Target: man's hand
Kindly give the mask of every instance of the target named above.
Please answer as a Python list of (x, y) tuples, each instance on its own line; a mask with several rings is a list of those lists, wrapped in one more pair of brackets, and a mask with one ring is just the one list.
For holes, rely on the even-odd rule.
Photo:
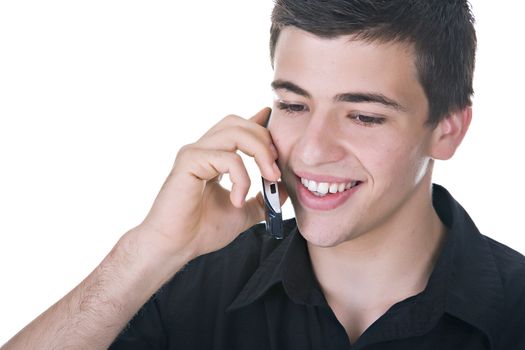
[[(107, 349), (123, 328), (144, 303), (185, 264), (194, 257), (222, 248), (230, 242), (241, 232), (264, 218), (264, 205), (260, 195), (244, 202), (251, 182), (237, 150), (255, 158), (263, 176), (269, 180), (277, 181), (281, 174), (275, 162), (277, 155), (269, 133), (263, 126), (269, 116), (269, 109), (265, 108), (249, 120), (234, 116), (227, 116), (195, 143), (181, 148), (172, 170), (160, 191), (148, 215), (141, 224), (124, 235), (109, 254), (91, 274), (68, 294), (27, 326), (3, 346), (1, 350), (30, 349)], [(218, 184), (218, 180), (223, 173), (229, 174), (233, 184), (231, 193)]]
[[(158, 242), (159, 246), (173, 254), (184, 251), (186, 256), (193, 257), (222, 248), (230, 242), (241, 232), (264, 219), (264, 206), (261, 195), (245, 201), (250, 185), (248, 174), (238, 151), (250, 156), (254, 157), (262, 175), (268, 180), (277, 181), (281, 174), (275, 162), (278, 156), (269, 132), (264, 126), (269, 117), (270, 109), (265, 108), (248, 120), (231, 115), (225, 118), (213, 127), (195, 143), (183, 147), (179, 152), (172, 170), (159, 193), (150, 212), (144, 221), (137, 229), (148, 235), (148, 240)], [(231, 193), (219, 184), (220, 176), (228, 172), (232, 183)]]

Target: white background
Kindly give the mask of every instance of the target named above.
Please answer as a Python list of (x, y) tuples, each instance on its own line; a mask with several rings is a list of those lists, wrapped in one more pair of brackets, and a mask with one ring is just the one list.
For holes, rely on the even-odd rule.
[[(90, 1), (6, 1), (0, 1), (0, 278), (0, 344), (80, 282), (101, 260), (121, 235), (143, 219), (169, 170), (179, 147), (195, 140), (223, 116), (232, 113), (248, 117), (271, 102), (270, 83), (272, 75), (268, 54), (269, 20), (272, 2), (235, 0), (173, 1), (94, 0)], [(475, 83), (474, 118), (469, 134), (453, 160), (437, 164), (435, 181), (446, 186), (470, 213), (482, 232), (524, 253), (525, 247), (522, 224), (525, 170), (522, 166), (525, 147), (522, 84), (525, 79), (522, 17), (525, 7), (521, 2), (506, 0), (496, 2), (475, 0), (473, 6), (477, 19), (479, 45)], [(252, 169), (255, 184), (257, 172)]]

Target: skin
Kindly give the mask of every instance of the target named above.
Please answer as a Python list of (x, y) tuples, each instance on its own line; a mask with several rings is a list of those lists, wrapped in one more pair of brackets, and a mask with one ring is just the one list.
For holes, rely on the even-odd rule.
[[(275, 103), (270, 129), (279, 153), (279, 160), (283, 173), (283, 180), (291, 197), (302, 234), (314, 245), (330, 247), (390, 227), (402, 210), (408, 205), (408, 217), (403, 226), (412, 218), (416, 203), (410, 202), (417, 192), (427, 192), (432, 163), (429, 157), (433, 130), (425, 125), (428, 112), (427, 100), (417, 78), (410, 50), (399, 44), (378, 45), (352, 41), (347, 38), (324, 40), (296, 29), (285, 29), (281, 34), (275, 58), (275, 80), (291, 81), (310, 93), (310, 99), (282, 88), (276, 90), (277, 100), (302, 106), (305, 111), (293, 112), (279, 109), (279, 101)], [(344, 204), (332, 210), (310, 210), (298, 200), (295, 183), (297, 174), (315, 174), (322, 178), (337, 177), (342, 179), (362, 181), (361, 188)], [(343, 92), (370, 92), (379, 93), (399, 102), (407, 111), (396, 110), (378, 103), (333, 102), (333, 96)], [(384, 117), (383, 124), (365, 124), (351, 117), (358, 114)]]
[[(143, 222), (123, 235), (109, 254), (92, 273), (69, 293), (23, 329), (3, 346), (2, 350), (25, 349), (107, 349), (120, 332), (146, 301), (182, 267), (197, 256), (220, 249), (229, 243), (240, 233), (264, 219), (264, 205), (260, 195), (245, 201), (250, 182), (245, 166), (236, 151), (242, 152), (253, 157), (259, 166), (261, 172), (268, 180), (277, 181), (281, 174), (275, 161), (277, 154), (265, 125), (271, 109), (265, 108), (248, 120), (234, 115), (227, 116), (214, 126), (195, 143), (184, 146), (178, 153), (173, 167)], [(233, 186), (230, 192), (217, 182), (223, 173), (229, 173)], [(286, 191), (282, 188), (284, 203)]]
[[(278, 150), (283, 181), (292, 201), (300, 231), (307, 241), (314, 271), (328, 301), (350, 338), (354, 340), (392, 305), (423, 290), (430, 274), (446, 230), (431, 205), (431, 176), (434, 159), (450, 158), (461, 141), (470, 121), (470, 109), (451, 114), (435, 128), (427, 125), (428, 102), (418, 79), (411, 46), (403, 43), (367, 43), (348, 36), (327, 40), (289, 26), (281, 32), (276, 48), (274, 86), (276, 98), (270, 128), (274, 142)], [(323, 182), (347, 182), (358, 179), (361, 183), (343, 203), (329, 210), (312, 207), (301, 193), (300, 176)], [(343, 94), (385, 97), (366, 101), (347, 98), (344, 102), (335, 97)]]
[[(320, 39), (292, 28), (285, 28), (279, 40), (274, 63), (276, 79), (288, 79), (308, 90), (310, 100), (276, 88), (279, 98), (308, 105), (311, 111), (297, 117), (285, 114), (275, 106), (269, 132), (265, 126), (271, 110), (266, 107), (249, 119), (231, 115), (224, 118), (198, 140), (180, 150), (171, 171), (143, 222), (123, 235), (109, 254), (92, 273), (69, 293), (13, 337), (2, 349), (106, 349), (142, 305), (185, 264), (197, 256), (220, 249), (232, 241), (241, 232), (264, 219), (264, 207), (260, 196), (245, 200), (251, 182), (238, 151), (254, 158), (263, 176), (275, 182), (282, 175), (281, 193), (283, 202), (289, 192), (296, 210), (299, 227), (307, 240), (314, 270), (332, 308), (353, 340), (394, 301), (381, 297), (386, 285), (397, 277), (399, 281), (390, 288), (398, 291), (393, 298), (397, 300), (421, 288), (431, 269), (444, 230), (430, 205), (430, 178), (433, 160), (451, 157), (469, 125), (470, 110), (466, 109), (450, 115), (433, 130), (423, 126), (428, 105), (415, 76), (410, 48), (401, 44), (384, 45), (359, 43), (341, 39), (330, 40)], [(353, 196), (343, 205), (330, 211), (319, 212), (308, 209), (298, 199), (295, 184), (296, 171), (358, 179), (363, 182)], [(403, 108), (395, 112), (376, 103), (331, 103), (334, 94), (362, 89), (380, 93), (399, 102)], [(386, 120), (383, 125), (365, 126), (346, 115), (352, 111), (380, 113)], [(233, 186), (230, 191), (219, 185), (218, 180), (223, 173), (229, 173)], [(346, 288), (351, 283), (362, 288)], [(278, 157), (281, 170), (275, 164)]]

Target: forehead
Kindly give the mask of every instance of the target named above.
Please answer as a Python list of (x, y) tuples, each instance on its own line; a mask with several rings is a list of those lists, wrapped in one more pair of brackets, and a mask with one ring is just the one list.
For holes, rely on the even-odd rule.
[(346, 91), (373, 91), (405, 101), (416, 98), (426, 98), (419, 82), (416, 68), (414, 51), (411, 45), (395, 42), (386, 43), (357, 40), (351, 36), (341, 36), (334, 38), (322, 38), (294, 27), (287, 27), (282, 30), (276, 46), (274, 60), (275, 79), (290, 80), (311, 92), (314, 97), (328, 97)]

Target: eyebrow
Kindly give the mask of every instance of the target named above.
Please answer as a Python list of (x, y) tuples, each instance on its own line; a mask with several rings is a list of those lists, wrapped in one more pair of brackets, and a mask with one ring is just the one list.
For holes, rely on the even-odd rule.
[[(396, 110), (403, 111), (407, 111), (407, 109), (398, 102), (379, 93), (363, 92), (352, 92), (348, 93), (342, 93), (334, 96), (333, 100), (339, 102), (368, 103), (377, 103)], [(286, 90), (304, 97), (307, 98), (311, 98), (311, 94), (307, 91), (296, 84), (289, 81), (279, 79), (272, 82), (271, 86), (273, 90)]]

